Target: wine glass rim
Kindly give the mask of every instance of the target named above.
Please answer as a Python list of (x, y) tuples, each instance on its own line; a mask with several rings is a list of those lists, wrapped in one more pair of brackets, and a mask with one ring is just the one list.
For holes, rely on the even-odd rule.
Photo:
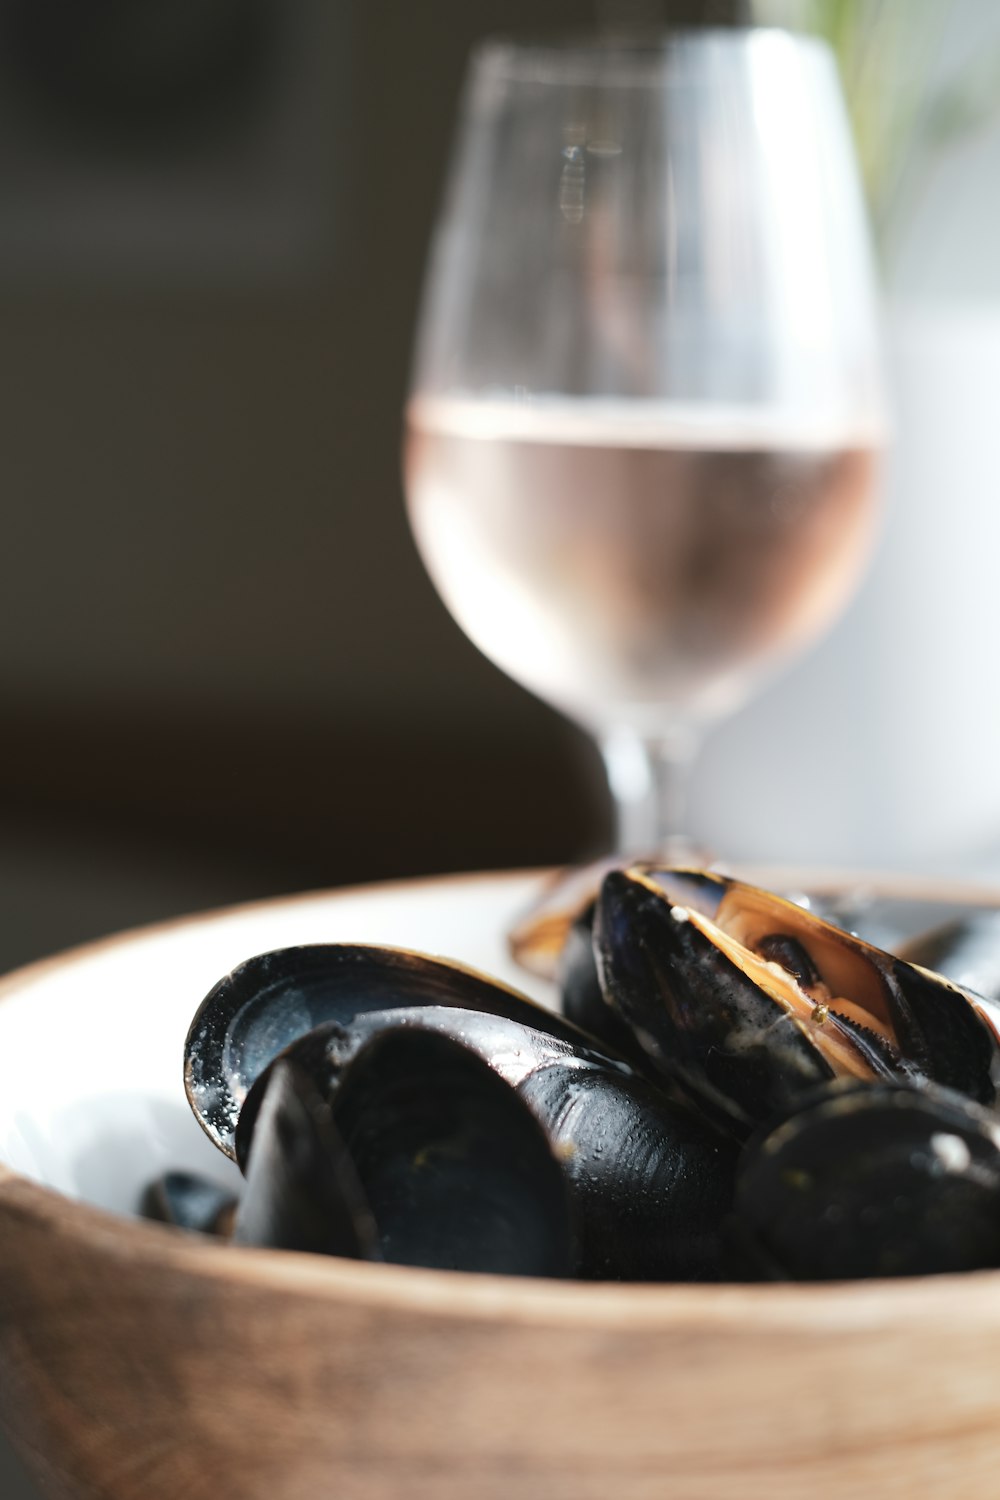
[(639, 86), (661, 83), (665, 67), (685, 53), (725, 49), (736, 54), (777, 46), (830, 58), (830, 48), (821, 37), (776, 27), (758, 26), (750, 27), (683, 27), (525, 33), (495, 33), (476, 42), (470, 58), (474, 72), (491, 76), (495, 81), (577, 83), (622, 83)]

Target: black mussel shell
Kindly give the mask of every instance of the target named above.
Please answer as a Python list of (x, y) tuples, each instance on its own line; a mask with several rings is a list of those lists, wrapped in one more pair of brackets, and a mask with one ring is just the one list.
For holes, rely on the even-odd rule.
[(185, 1046), (185, 1084), (192, 1109), (211, 1140), (228, 1155), (233, 1155), (233, 1134), (240, 1107), (255, 1080), (278, 1054), (316, 1026), (334, 1022), (347, 1026), (360, 1014), (418, 1007), (456, 1007), (507, 1017), (572, 1044), (599, 1046), (569, 1022), (505, 986), (460, 965), (403, 950), (359, 945), (338, 944), (305, 946), (278, 950), (248, 959), (213, 987), (192, 1020)]
[(144, 1217), (189, 1231), (223, 1237), (230, 1235), (237, 1199), (232, 1192), (207, 1179), (192, 1173), (171, 1170), (148, 1185), (143, 1195), (140, 1210)]
[[(597, 1069), (625, 1077), (631, 1076), (629, 1065), (609, 1060), (600, 1053), (576, 1045), (505, 1016), (444, 1005), (429, 1004), (361, 1012), (345, 1022), (336, 1021), (317, 1026), (289, 1045), (281, 1055), (292, 1059), (311, 1076), (322, 1097), (333, 1100), (343, 1074), (363, 1047), (389, 1029), (413, 1027), (436, 1032), (464, 1045), (515, 1088), (528, 1074), (551, 1064), (567, 1062), (574, 1067)], [(233, 1154), (241, 1169), (245, 1169), (267, 1080), (266, 1068), (251, 1085), (233, 1133)]]
[(544, 1276), (566, 1276), (573, 1262), (570, 1210), (562, 1172), (539, 1125), (515, 1092), (469, 1049), (446, 1035), (413, 1026), (388, 1026), (366, 1042), (341, 1072), (332, 1098), (322, 1098), (304, 1067), (286, 1057), (277, 1060), (257, 1083), (260, 1099), (234, 1238), (237, 1243), (444, 1269)]
[[(959, 1091), (979, 1103), (991, 1104), (995, 1097), (994, 1075), (1000, 1056), (994, 1024), (985, 1017), (977, 998), (940, 974), (927, 971), (775, 895), (734, 880), (726, 882), (726, 893), (715, 919), (720, 927), (762, 957), (775, 958), (811, 992), (814, 1004), (824, 992), (829, 1003), (828, 1023), (834, 1023), (839, 1042), (850, 1041), (856, 1055), (845, 1071), (893, 1078), (918, 1084), (930, 1082)], [(811, 973), (805, 977), (781, 953), (790, 946)], [(828, 1045), (832, 1031), (829, 1024), (811, 1031), (821, 1049)], [(836, 1058), (835, 1071), (844, 1074), (843, 1058)]]
[(595, 945), (602, 989), (634, 1033), (655, 1065), (735, 1135), (747, 1135), (760, 1123), (786, 1117), (801, 1096), (834, 1076), (834, 1071), (796, 1020), (779, 1007), (687, 917), (687, 908), (672, 905), (661, 891), (627, 873), (614, 872), (605, 878), (595, 920)]
[(738, 1133), (791, 1113), (805, 1091), (834, 1076), (938, 1083), (985, 1104), (993, 1102), (1000, 1047), (978, 999), (945, 979), (883, 952), (782, 898), (737, 881), (689, 872), (634, 870), (609, 874), (603, 885), (595, 919), (595, 948), (603, 993), (624, 1017), (657, 1066)]
[(575, 1273), (581, 1279), (648, 1281), (717, 1281), (723, 1278), (725, 1251), (722, 1228), (731, 1209), (737, 1150), (732, 1142), (674, 1103), (642, 1077), (628, 1078), (560, 1065), (545, 1067), (527, 1077), (517, 1090), (543, 1126), (562, 1167), (572, 1199), (578, 1239)]
[(729, 877), (703, 870), (642, 865), (631, 867), (643, 874), (650, 885), (660, 890), (671, 905), (677, 905), (697, 912), (711, 919), (715, 918), (731, 884)]
[(608, 871), (634, 862), (619, 856), (610, 856), (557, 872), (508, 932), (508, 945), (512, 957), (525, 970), (547, 980), (556, 980), (560, 958), (569, 932), (574, 923), (592, 909), (602, 881)]
[(410, 1026), (385, 1030), (362, 1049), (345, 1072), (334, 1099), (334, 1118), (354, 1163), (377, 1224), (382, 1255), (386, 1261), (444, 1269), (542, 1276), (565, 1276), (573, 1262), (570, 1210), (563, 1174), (538, 1123), (514, 1090), (470, 1049), (444, 1035)]
[(992, 1105), (996, 1099), (996, 1077), (1000, 1063), (1000, 1049), (994, 1027), (986, 1021), (973, 996), (943, 976), (887, 954), (890, 987), (895, 999), (894, 1022), (900, 1055), (899, 1076), (914, 1079), (918, 1084), (928, 1081), (960, 1093), (982, 1105)]
[(994, 1116), (957, 1093), (931, 1086), (918, 1090), (899, 1084), (880, 1083), (838, 1090), (747, 1145), (738, 1175), (733, 1236), (745, 1271), (765, 1277), (799, 1280), (832, 1280), (960, 1272), (1000, 1266), (1000, 1126)]
[(665, 869), (645, 860), (613, 855), (559, 873), (511, 929), (507, 937), (511, 955), (524, 969), (543, 978), (558, 981), (563, 955), (573, 929), (579, 924), (591, 922), (594, 906), (604, 879), (610, 871), (626, 868), (642, 871), (669, 888), (671, 900), (693, 905), (710, 917), (723, 897), (725, 880), (702, 870)]
[[(472, 1050), (519, 1093), (536, 1118), (561, 1165), (573, 1207), (577, 1238), (574, 1274), (580, 1277), (659, 1280), (719, 1279), (722, 1263), (721, 1225), (731, 1206), (736, 1147), (707, 1124), (670, 1100), (656, 1085), (596, 1055), (507, 1019), (443, 1006), (358, 1016), (349, 1028), (335, 1025), (319, 1028), (291, 1046), (285, 1055), (307, 1071), (338, 1114), (339, 1089), (353, 1060), (372, 1039), (400, 1024), (441, 1031)], [(235, 1134), (238, 1160), (252, 1156), (256, 1114), (268, 1082), (264, 1074), (249, 1093)]]
[(615, 1010), (606, 1002), (601, 988), (593, 942), (593, 927), (596, 905), (592, 903), (570, 928), (558, 962), (557, 979), (560, 991), (562, 1013), (566, 1018), (643, 1072), (647, 1071), (649, 1060), (630, 1029)]
[(246, 1169), (246, 1186), (236, 1217), (233, 1240), (239, 1244), (369, 1259), (380, 1259), (377, 1228), (354, 1165), (333, 1122), (328, 1102), (319, 1095), (307, 1073), (293, 1063), (281, 1059), (270, 1069), (255, 1128), (253, 1146)]
[(993, 1001), (1000, 1001), (1000, 911), (984, 909), (957, 917), (906, 941), (898, 950), (898, 956), (912, 964), (940, 973), (961, 987)]

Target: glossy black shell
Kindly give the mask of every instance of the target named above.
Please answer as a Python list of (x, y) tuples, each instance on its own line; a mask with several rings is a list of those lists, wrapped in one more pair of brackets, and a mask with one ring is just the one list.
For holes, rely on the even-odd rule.
[(1000, 1266), (1000, 1128), (994, 1116), (954, 1092), (928, 1086), (916, 1091), (903, 1085), (882, 1084), (838, 1090), (747, 1146), (739, 1171), (733, 1229), (743, 1270), (773, 1279), (830, 1280), (958, 1272)]
[[(445, 1006), (360, 1014), (346, 1027), (335, 1022), (315, 1029), (288, 1048), (284, 1056), (306, 1072), (337, 1117), (339, 1089), (361, 1051), (388, 1031), (411, 1027), (439, 1033), (471, 1050), (516, 1092), (538, 1122), (558, 1162), (570, 1197), (576, 1233), (574, 1275), (637, 1280), (717, 1280), (722, 1272), (721, 1225), (731, 1205), (736, 1155), (735, 1146), (691, 1113), (676, 1106), (654, 1084), (593, 1054), (505, 1018)], [(249, 1092), (235, 1135), (238, 1160), (252, 1163), (257, 1116), (269, 1085), (266, 1071)]]
[(234, 1156), (233, 1136), (240, 1109), (254, 1081), (285, 1048), (317, 1026), (332, 1022), (347, 1025), (364, 1013), (425, 1006), (463, 1008), (506, 1017), (575, 1046), (605, 1048), (563, 1018), (493, 980), (460, 965), (399, 949), (345, 944), (296, 946), (261, 954), (241, 964), (212, 988), (193, 1018), (185, 1044), (185, 1086), (192, 1109), (212, 1141), (228, 1155)]
[(454, 1270), (547, 1276), (567, 1275), (573, 1259), (571, 1215), (560, 1167), (534, 1117), (519, 1098), (476, 1054), (441, 1033), (400, 1026), (386, 1028), (363, 1046), (343, 1072), (333, 1100), (322, 1099), (304, 1068), (280, 1058), (268, 1071), (236, 1227), (237, 1242)]

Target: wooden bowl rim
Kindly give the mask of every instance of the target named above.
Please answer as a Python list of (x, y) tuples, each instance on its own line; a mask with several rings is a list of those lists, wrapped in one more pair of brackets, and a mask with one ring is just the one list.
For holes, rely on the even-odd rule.
[[(535, 1325), (606, 1327), (632, 1330), (698, 1327), (750, 1332), (765, 1328), (852, 1330), (897, 1326), (946, 1327), (971, 1315), (985, 1328), (1000, 1327), (1000, 1269), (947, 1276), (814, 1284), (656, 1284), (592, 1283), (507, 1277), (373, 1264), (220, 1244), (166, 1226), (101, 1209), (43, 1186), (0, 1163), (0, 1206), (13, 1230), (19, 1221), (31, 1222), (62, 1238), (118, 1260), (141, 1261), (152, 1270), (166, 1267), (209, 1281), (336, 1304), (344, 1302), (445, 1318), (492, 1320)], [(120, 945), (226, 917), (324, 899), (469, 882), (522, 881), (551, 873), (543, 870), (518, 870), (369, 883), (232, 905), (118, 932), (27, 965), (0, 979), (0, 1003), (48, 973)], [(1000, 887), (968, 880), (941, 880), (858, 871), (739, 867), (740, 877), (820, 890), (864, 887), (884, 895), (954, 901), (973, 906), (1000, 905)]]

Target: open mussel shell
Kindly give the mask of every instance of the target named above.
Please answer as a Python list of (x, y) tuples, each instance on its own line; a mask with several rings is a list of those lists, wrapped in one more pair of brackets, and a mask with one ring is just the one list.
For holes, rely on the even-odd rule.
[(595, 928), (595, 942), (602, 989), (635, 1034), (655, 1065), (723, 1124), (738, 1134), (747, 1134), (761, 1121), (785, 1117), (803, 1094), (835, 1076), (833, 1068), (817, 1050), (799, 1022), (776, 1004), (702, 928), (690, 920), (688, 908), (674, 906), (659, 888), (634, 873), (609, 874), (602, 888)]
[[(656, 870), (649, 875), (672, 902), (711, 919), (714, 941), (735, 942), (779, 972), (769, 990), (787, 1007), (790, 980), (794, 981), (793, 1009), (801, 1016), (803, 997), (811, 1009), (807, 1017), (815, 1043), (830, 1057), (836, 1073), (878, 1074), (887, 1069), (904, 1080), (931, 1081), (963, 1093), (983, 1104), (993, 1103), (999, 1054), (996, 1015), (965, 987), (931, 965), (885, 951), (868, 940), (787, 899), (735, 879), (687, 871)], [(865, 1063), (842, 1062), (840, 1040), (846, 1036), (853, 1044), (851, 1051), (865, 1054)], [(817, 1012), (833, 1025), (817, 1028)], [(715, 887), (714, 909), (709, 891)]]
[(743, 1269), (765, 1277), (801, 1280), (829, 1280), (958, 1272), (1000, 1266), (1000, 1128), (995, 1117), (958, 1094), (930, 1086), (917, 1091), (904, 1085), (880, 1084), (837, 1091), (747, 1146), (738, 1175), (733, 1231)]
[[(383, 1034), (400, 1028), (439, 1032), (475, 1053), (528, 1106), (558, 1160), (572, 1207), (577, 1236), (573, 1272), (580, 1277), (656, 1280), (719, 1279), (722, 1266), (722, 1223), (731, 1206), (736, 1147), (707, 1124), (671, 1102), (655, 1084), (596, 1054), (502, 1017), (444, 1007), (361, 1014), (347, 1027), (334, 1023), (318, 1028), (292, 1045), (284, 1055), (308, 1073), (339, 1119), (339, 1094), (360, 1053)], [(269, 1082), (265, 1073), (253, 1086), (241, 1113), (235, 1140), (238, 1161), (253, 1160), (256, 1119)]]
[(806, 1092), (833, 1076), (937, 1082), (987, 1104), (996, 1096), (992, 1073), (1000, 1054), (996, 1037), (971, 996), (944, 979), (893, 957), (773, 894), (723, 877), (637, 870), (611, 873), (603, 884), (595, 921), (595, 947), (604, 998), (620, 1012), (658, 1067), (738, 1133), (789, 1114)]
[(454, 1270), (545, 1276), (566, 1276), (572, 1264), (572, 1235), (568, 1197), (562, 1173), (543, 1132), (517, 1094), (470, 1050), (445, 1035), (413, 1026), (387, 1028), (365, 1044), (343, 1072), (333, 1098), (323, 1099), (301, 1065), (282, 1057), (260, 1082), (263, 1090), (234, 1238), (239, 1243)]
[[(599, 1053), (548, 1034), (509, 1017), (447, 1005), (394, 1006), (383, 1011), (363, 1011), (344, 1021), (333, 1021), (315, 1027), (290, 1044), (280, 1056), (291, 1059), (310, 1076), (322, 1096), (332, 1102), (346, 1072), (362, 1049), (390, 1029), (413, 1027), (443, 1035), (469, 1049), (513, 1088), (531, 1073), (555, 1064), (631, 1076), (629, 1065), (608, 1060)], [(245, 1171), (256, 1129), (257, 1114), (262, 1105), (268, 1081), (266, 1068), (252, 1084), (241, 1110), (233, 1136), (233, 1154), (240, 1168)]]
[(245, 961), (213, 987), (193, 1018), (185, 1044), (185, 1085), (191, 1107), (208, 1136), (226, 1155), (234, 1156), (233, 1135), (239, 1112), (252, 1084), (274, 1058), (316, 1026), (334, 1022), (348, 1027), (360, 1014), (418, 1007), (454, 1007), (507, 1017), (574, 1045), (599, 1045), (567, 1021), (515, 991), (466, 967), (401, 949), (345, 944), (297, 946), (263, 954)]

